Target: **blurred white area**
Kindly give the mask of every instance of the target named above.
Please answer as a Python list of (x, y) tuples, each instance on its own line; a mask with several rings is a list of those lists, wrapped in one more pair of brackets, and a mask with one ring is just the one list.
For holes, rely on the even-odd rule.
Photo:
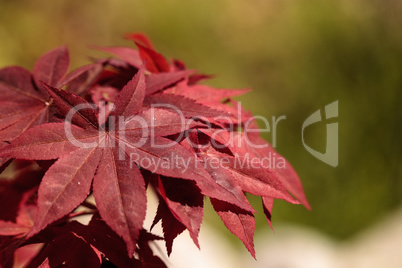
[[(180, 235), (174, 242), (172, 255), (167, 259), (164, 243), (157, 243), (154, 251), (159, 251), (165, 262), (172, 268), (227, 268), (323, 268), (402, 268), (402, 208), (375, 226), (362, 232), (353, 238), (345, 242), (338, 242), (314, 230), (303, 228), (299, 226), (284, 225), (275, 227), (274, 233), (267, 227), (266, 231), (256, 233), (255, 240), (257, 262), (253, 259), (245, 248), (241, 251), (236, 247), (232, 246), (227, 238), (204, 222), (201, 227), (199, 239), (201, 250), (196, 247), (186, 231)], [(156, 207), (155, 201), (149, 197), (150, 208), (144, 227), (150, 227)], [(152, 232), (157, 234), (162, 235), (159, 223)]]
[(348, 243), (339, 248), (339, 254), (342, 258), (340, 267), (343, 268), (351, 267), (356, 268), (376, 268), (380, 267), (389, 268), (398, 268), (402, 267), (402, 208), (387, 217), (381, 223), (374, 226), (368, 230), (360, 234)]
[(255, 243), (257, 255), (257, 261), (245, 263), (244, 267), (269, 268), (336, 268), (335, 263), (337, 258), (336, 253), (336, 247), (334, 242), (314, 231), (295, 226), (279, 226), (274, 228), (274, 233), (270, 230), (259, 233), (255, 236)]

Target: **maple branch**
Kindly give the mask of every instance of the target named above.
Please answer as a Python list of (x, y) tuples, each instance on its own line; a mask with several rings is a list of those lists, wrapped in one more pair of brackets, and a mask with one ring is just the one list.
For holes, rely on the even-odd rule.
[(79, 212), (74, 212), (69, 214), (68, 218), (72, 218), (82, 216), (89, 215), (93, 215), (94, 213), (94, 211), (83, 211)]
[(92, 210), (97, 210), (97, 207), (93, 204), (89, 202), (86, 200), (80, 205), (82, 206)]

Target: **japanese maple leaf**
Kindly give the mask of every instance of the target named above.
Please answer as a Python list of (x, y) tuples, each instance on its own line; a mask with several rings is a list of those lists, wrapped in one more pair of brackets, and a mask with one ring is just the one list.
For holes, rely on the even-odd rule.
[[(218, 148), (228, 153), (220, 152), (211, 145), (224, 145), (211, 142), (201, 131), (197, 132), (193, 130), (186, 140), (181, 143), (188, 148), (191, 147), (197, 152), (199, 160), (217, 183), (225, 188), (237, 197), (237, 202), (230, 203), (213, 198), (211, 198), (211, 202), (214, 208), (224, 223), (226, 227), (242, 241), (254, 258), (255, 256), (253, 240), (255, 222), (253, 213), (255, 212), (244, 195), (242, 191), (263, 197), (266, 213), (270, 212), (273, 206), (269, 206), (269, 201), (274, 198), (283, 199), (292, 203), (298, 203), (298, 201), (291, 197), (284, 185), (278, 174), (271, 170), (266, 168), (250, 156), (238, 154), (233, 155), (230, 151), (227, 151), (228, 147), (222, 147)], [(190, 146), (185, 144), (190, 143), (199, 145), (198, 147)]]
[(204, 104), (213, 104), (220, 103), (222, 100), (247, 93), (249, 89), (238, 90), (228, 89), (215, 89), (205, 85), (188, 85), (188, 83), (182, 82), (175, 87), (173, 87), (165, 91), (166, 93), (170, 93), (182, 95), (186, 97), (194, 99)]
[(12, 267), (7, 265), (13, 261), (14, 252), (24, 240), (24, 236), (31, 230), (36, 211), (36, 195), (37, 187), (43, 175), (42, 171), (33, 168), (33, 166), (26, 163), (21, 163), (21, 161), (15, 161), (13, 166), (18, 170), (13, 170), (14, 177), (11, 179), (0, 178), (0, 209), (1, 213), (0, 218), (0, 267)]
[[(155, 235), (153, 235), (142, 229), (137, 242), (137, 249), (136, 256), (128, 256), (124, 254), (126, 246), (124, 240), (117, 236), (103, 220), (101, 220), (98, 214), (94, 214), (90, 222), (86, 225), (81, 224), (76, 221), (69, 222), (60, 226), (53, 227), (51, 231), (47, 235), (37, 239), (36, 243), (39, 241), (45, 244), (41, 251), (26, 267), (57, 267), (65, 265), (69, 267), (102, 267), (112, 263), (118, 267), (166, 267), (160, 258), (154, 255), (150, 247), (149, 243), (153, 241), (163, 239)], [(81, 261), (84, 257), (85, 262)]]
[[(229, 149), (232, 155), (236, 156), (238, 160), (243, 161), (242, 159), (253, 159), (257, 162), (262, 163), (269, 161), (270, 165), (266, 165), (263, 167), (270, 176), (277, 178), (284, 187), (289, 192), (309, 210), (310, 206), (305, 195), (300, 179), (290, 163), (282, 156), (266, 141), (260, 137), (260, 130), (254, 117), (245, 111), (239, 103), (232, 101), (235, 107), (240, 110), (240, 114), (246, 114), (247, 122), (240, 125), (243, 127), (241, 131), (234, 131), (230, 132), (230, 129), (220, 128), (198, 128), (199, 131), (209, 136), (213, 145), (221, 148), (223, 146)], [(250, 187), (254, 188), (254, 194), (263, 196), (263, 203), (267, 213), (267, 217), (270, 218), (269, 211), (272, 211), (272, 200), (268, 200), (269, 196), (262, 193), (258, 193), (258, 189), (264, 189), (264, 187), (258, 188), (258, 184), (254, 183), (247, 185), (244, 180), (240, 182), (245, 187)], [(282, 163), (276, 166), (275, 163)]]
[(157, 52), (146, 44), (142, 42), (135, 41), (135, 43), (139, 49), (139, 51), (133, 48), (125, 47), (109, 47), (93, 46), (98, 49), (112, 54), (120, 58), (135, 68), (139, 68), (145, 60), (146, 70), (152, 73), (170, 72), (171, 68), (168, 61), (166, 60), (164, 56)]
[(163, 73), (152, 73), (148, 76), (147, 77), (147, 88), (146, 92), (148, 96), (158, 91), (172, 86), (184, 79), (194, 72), (193, 70), (183, 70), (181, 71), (175, 71)]
[(255, 252), (253, 239), (255, 227), (255, 219), (253, 214), (238, 207), (234, 205), (215, 199), (211, 198), (210, 200), (212, 205), (214, 209), (220, 217), (227, 228), (242, 241), (245, 246), (252, 256), (255, 258)]
[[(145, 76), (142, 68), (121, 91), (115, 102), (115, 108), (108, 118), (109, 124), (115, 118), (123, 118), (123, 124), (116, 124), (115, 128), (99, 125), (95, 110), (83, 99), (71, 93), (48, 86), (46, 86), (55, 103), (63, 115), (73, 111), (72, 123), (51, 123), (32, 128), (13, 141), (9, 148), (4, 150), (1, 156), (8, 156), (17, 158), (46, 160), (60, 158), (48, 170), (39, 188), (38, 198), (39, 210), (35, 223), (28, 237), (32, 236), (42, 230), (49, 224), (66, 215), (80, 204), (88, 196), (93, 180), (93, 192), (100, 214), (109, 226), (126, 241), (129, 254), (133, 254), (140, 229), (145, 216), (146, 200), (144, 180), (137, 165), (161, 175), (194, 180), (206, 194), (219, 198), (220, 194), (219, 189), (215, 190), (215, 183), (206, 171), (197, 167), (192, 153), (177, 143), (163, 137), (184, 131), (190, 124), (183, 124), (182, 118), (178, 115), (164, 110), (142, 110), (142, 104), (145, 94)], [(186, 159), (187, 166), (181, 161), (175, 159)], [(145, 122), (145, 126), (140, 124)]]
[(152, 43), (148, 38), (148, 37), (141, 33), (132, 33), (124, 35), (126, 38), (132, 40), (136, 44), (139, 49), (139, 54), (143, 62), (145, 62), (146, 67), (149, 71), (154, 73), (165, 72), (169, 72), (170, 68), (169, 62), (165, 58), (164, 56), (156, 51)]
[(59, 83), (58, 87), (61, 87), (67, 85), (67, 89), (68, 91), (81, 96), (85, 94), (98, 80), (104, 71), (104, 67), (105, 63), (101, 62), (97, 62), (92, 64), (86, 65), (74, 70), (64, 77), (64, 79)]
[[(154, 93), (164, 89), (175, 85), (180, 81), (188, 78), (195, 70), (172, 70), (168, 72), (163, 72), (155, 73), (147, 72), (146, 75), (146, 95), (150, 95)], [(104, 77), (107, 73), (109, 76), (106, 81), (99, 81), (99, 84), (105, 86), (117, 86), (115, 85), (124, 81), (128, 81), (129, 81), (133, 74), (139, 68), (137, 64), (133, 65), (128, 62), (121, 60), (113, 59), (109, 59), (104, 62), (107, 66), (113, 67), (115, 71), (111, 71), (103, 73)], [(108, 51), (112, 48), (105, 49), (101, 49), (107, 51)], [(101, 79), (105, 80), (102, 76)], [(127, 80), (127, 76), (129, 79)], [(127, 60), (126, 58), (123, 59)]]
[(139, 51), (133, 48), (125, 47), (111, 47), (93, 46), (94, 48), (107, 52), (116, 56), (122, 59), (129, 64), (137, 69), (140, 68), (143, 62), (140, 56)]
[[(232, 150), (238, 154), (237, 155), (260, 159), (271, 159), (271, 165), (267, 166), (266, 169), (279, 179), (286, 189), (288, 191), (308, 209), (311, 209), (308, 201), (306, 197), (299, 177), (290, 163), (282, 156), (266, 141), (260, 137), (257, 124), (253, 119), (242, 132), (237, 132), (233, 138), (234, 144)], [(272, 202), (267, 200), (263, 200), (264, 207), (270, 212), (269, 206), (272, 210)], [(275, 163), (282, 163), (276, 167)]]
[(151, 106), (155, 105), (167, 110), (176, 110), (185, 117), (190, 118), (192, 117), (197, 118), (223, 118), (230, 115), (201, 104), (192, 99), (180, 95), (172, 94), (164, 94), (156, 94), (151, 96), (147, 96), (145, 100), (145, 105)]
[[(83, 237), (74, 232), (68, 231), (59, 235), (48, 243), (44, 249), (26, 266), (30, 268), (37, 267), (100, 267), (102, 259), (100, 252), (89, 244)], [(60, 250), (62, 248), (65, 250)]]
[(203, 196), (200, 190), (193, 181), (172, 178), (168, 178), (163, 176), (158, 176), (157, 180), (152, 180), (152, 183), (160, 199), (157, 214), (154, 220), (152, 227), (160, 220), (162, 220), (162, 227), (164, 231), (164, 236), (166, 243), (167, 252), (170, 254), (172, 250), (173, 239), (184, 230), (187, 229), (196, 246), (199, 247), (198, 238), (198, 234), (200, 229), (204, 211), (203, 210)]
[[(197, 85), (189, 86), (186, 81), (178, 82), (174, 87), (169, 87), (162, 91), (163, 94), (158, 94), (147, 97), (147, 102), (165, 102), (179, 107), (180, 103), (184, 102), (179, 99), (189, 99), (184, 103), (188, 103), (192, 102), (195, 103), (188, 108), (183, 106), (183, 112), (192, 111), (189, 113), (185, 113), (186, 116), (206, 116), (214, 120), (207, 120), (211, 123), (225, 124), (233, 126), (242, 122), (246, 122), (249, 117), (249, 113), (244, 113), (240, 112), (238, 107), (240, 104), (233, 102), (231, 98), (245, 93), (249, 90), (245, 89), (243, 90), (221, 89), (216, 89), (202, 85)], [(232, 102), (232, 106), (227, 105), (231, 100)]]
[(27, 203), (27, 199), (31, 197), (34, 193), (34, 191), (29, 191), (23, 194), (23, 198), (20, 204), (18, 214), (16, 218), (16, 222), (0, 220), (0, 235), (5, 236), (21, 236), (27, 234), (31, 229), (33, 225), (33, 219), (36, 212), (36, 206), (32, 204)]
[[(250, 120), (244, 127), (242, 131), (230, 133), (222, 129), (201, 129), (199, 130), (211, 137), (213, 144), (224, 144), (228, 145), (231, 152), (239, 159), (246, 158), (253, 159), (257, 162), (263, 163), (264, 161), (269, 160), (271, 165), (263, 167), (271, 177), (275, 177), (283, 186), (290, 193), (302, 204), (308, 209), (312, 209), (306, 197), (299, 177), (291, 164), (272, 147), (268, 142), (261, 138), (259, 129), (254, 118), (252, 116), (247, 120)], [(264, 212), (271, 228), (272, 228), (271, 221), (272, 211), (274, 198), (279, 198), (267, 193), (264, 186), (260, 181), (253, 181), (241, 180), (239, 182), (244, 190), (257, 195), (261, 196)], [(283, 198), (289, 202), (296, 203), (295, 200), (291, 200)], [(282, 163), (276, 167), (275, 163)], [(246, 112), (242, 109), (242, 113)], [(241, 109), (241, 106), (237, 106)]]
[(151, 49), (154, 49), (154, 46), (151, 40), (144, 34), (140, 32), (136, 32), (138, 33), (128, 33), (124, 35), (124, 38), (141, 44), (142, 45)]
[[(6, 67), (0, 70), (0, 93), (2, 97), (0, 101), (0, 141), (10, 141), (17, 137), (23, 132), (29, 128), (49, 121), (50, 106), (51, 102), (48, 93), (39, 82), (40, 80), (54, 86), (61, 82), (67, 71), (69, 66), (69, 56), (66, 47), (61, 47), (48, 52), (43, 55), (36, 63), (32, 74), (27, 70), (21, 67)], [(0, 161), (1, 165), (9, 159), (3, 157)]]
[[(238, 163), (244, 162), (244, 159), (250, 159), (260, 163), (267, 163), (267, 159), (271, 164), (268, 166), (260, 167), (267, 172), (264, 172), (268, 175), (279, 180), (280, 184), (298, 200), (302, 204), (308, 209), (311, 209), (303, 189), (300, 179), (291, 164), (282, 156), (268, 143), (260, 137), (259, 129), (252, 116), (248, 119), (251, 120), (243, 130), (238, 132), (230, 132), (225, 129), (199, 129), (199, 131), (207, 135), (211, 138), (211, 143), (219, 146), (226, 145), (229, 150), (239, 160)], [(293, 199), (285, 198), (273, 195), (265, 186), (266, 182), (258, 180), (249, 180), (247, 177), (237, 181), (243, 190), (250, 193), (261, 196), (264, 211), (267, 221), (272, 229), (271, 221), (273, 202), (275, 198), (280, 198), (292, 203), (298, 203)], [(275, 166), (275, 163), (280, 163), (280, 166)], [(227, 221), (232, 223), (232, 220)]]
[(186, 226), (183, 224), (176, 218), (163, 199), (164, 198), (160, 198), (157, 210), (151, 229), (160, 221), (162, 221), (161, 225), (163, 231), (165, 243), (168, 255), (170, 255), (172, 251), (173, 243), (174, 239), (185, 230), (186, 230)]

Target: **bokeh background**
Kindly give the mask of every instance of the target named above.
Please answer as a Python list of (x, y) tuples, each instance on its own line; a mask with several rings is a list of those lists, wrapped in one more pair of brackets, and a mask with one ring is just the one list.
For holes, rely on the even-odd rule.
[[(88, 63), (88, 57), (107, 55), (88, 48), (92, 44), (107, 46), (122, 45), (132, 46), (131, 42), (123, 39), (122, 34), (130, 32), (145, 32), (153, 41), (156, 48), (166, 56), (183, 60), (189, 68), (217, 76), (207, 84), (221, 88), (253, 88), (252, 92), (237, 98), (250, 111), (269, 119), (283, 115), (287, 118), (278, 123), (276, 138), (277, 150), (291, 162), (299, 174), (312, 207), (312, 211), (280, 201), (275, 202), (273, 217), (274, 229), (284, 224), (300, 226), (321, 234), (333, 241), (348, 241), (400, 210), (402, 203), (402, 30), (402, 2), (398, 0), (247, 0), (162, 1), (158, 0), (139, 1), (117, 0), (56, 1), (38, 0), (0, 0), (0, 67), (19, 64), (31, 70), (37, 58), (47, 50), (65, 44), (70, 50), (73, 68)], [(302, 124), (309, 115), (335, 100), (339, 100), (339, 116), (336, 120), (339, 124), (339, 167), (332, 167), (311, 156), (303, 146), (301, 139)], [(310, 127), (306, 133), (308, 145), (324, 153), (326, 140), (325, 121)], [(233, 253), (245, 252), (242, 246), (225, 228), (207, 204), (206, 222), (239, 250)], [(258, 211), (256, 237), (268, 228), (258, 200), (250, 197)], [(264, 133), (266, 140), (273, 141), (272, 133)]]

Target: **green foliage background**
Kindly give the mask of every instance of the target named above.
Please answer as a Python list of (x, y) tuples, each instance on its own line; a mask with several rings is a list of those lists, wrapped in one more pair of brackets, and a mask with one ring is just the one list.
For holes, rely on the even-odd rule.
[[(117, 0), (56, 1), (36, 0), (0, 0), (0, 66), (21, 65), (31, 69), (36, 59), (47, 50), (65, 43), (70, 48), (73, 68), (89, 62), (87, 56), (106, 56), (101, 53), (91, 50), (88, 45), (132, 45), (121, 37), (124, 33), (141, 31), (150, 36), (158, 50), (167, 56), (182, 59), (191, 68), (218, 76), (208, 84), (223, 88), (254, 88), (250, 94), (238, 98), (247, 109), (268, 119), (285, 115), (286, 119), (277, 124), (277, 150), (291, 162), (300, 175), (313, 210), (276, 201), (273, 215), (274, 227), (284, 222), (300, 224), (317, 229), (339, 239), (347, 238), (376, 222), (402, 204), (402, 185), (401, 99), (402, 81), (402, 17), (402, 2), (389, 0), (312, 0), (308, 1), (294, 0), (245, 0), (163, 1), (157, 0), (139, 1)], [(335, 100), (339, 100), (339, 167), (333, 168), (316, 159), (307, 152), (301, 142), (301, 124), (310, 114)], [(308, 145), (323, 151), (325, 147), (325, 122), (312, 127), (307, 134)], [(249, 197), (259, 210), (257, 230), (267, 227), (258, 199)], [(219, 228), (223, 226), (212, 212), (205, 217)], [(272, 142), (272, 134), (266, 133), (265, 138)]]

